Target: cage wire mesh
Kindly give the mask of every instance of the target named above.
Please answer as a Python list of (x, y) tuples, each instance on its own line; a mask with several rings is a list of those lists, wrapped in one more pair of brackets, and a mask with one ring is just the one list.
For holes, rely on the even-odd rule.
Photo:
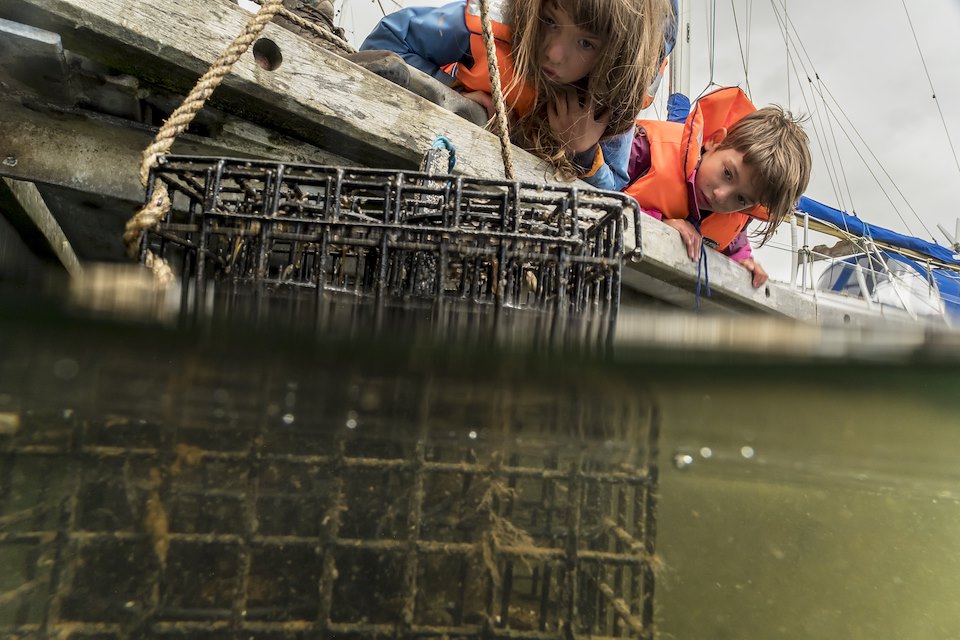
[(631, 214), (636, 229), (639, 212), (633, 200), (619, 193), (458, 177), (431, 171), (405, 172), (228, 159), (172, 156), (163, 158), (152, 174), (167, 183), (175, 207), (149, 235), (145, 245), (172, 264), (181, 281), (181, 309), (188, 314), (249, 317), (323, 327), (380, 326), (407, 320), (443, 334), (491, 332), (515, 317), (539, 324), (572, 339), (609, 337), (619, 308), (624, 225)]
[(47, 343), (25, 344), (0, 365), (0, 636), (30, 638), (402, 638), (491, 639), (651, 638), (658, 418), (655, 406), (621, 385), (598, 379), (509, 378), (468, 371), (395, 371), (372, 357), (345, 365), (342, 354), (329, 353), (305, 367), (287, 357), (256, 357), (233, 350), (227, 357), (150, 342), (112, 349), (88, 337), (58, 349)]

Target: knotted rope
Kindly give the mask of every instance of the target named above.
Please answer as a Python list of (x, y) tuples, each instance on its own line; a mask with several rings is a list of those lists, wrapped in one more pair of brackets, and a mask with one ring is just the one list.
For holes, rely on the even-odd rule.
[[(330, 32), (330, 30), (321, 26), (314, 22), (306, 19), (286, 8), (281, 6), (278, 13), (283, 17), (296, 25), (313, 33), (325, 41), (337, 47), (347, 53), (356, 53), (356, 50), (341, 38)], [(257, 4), (264, 5), (266, 0), (254, 0)]]
[(513, 181), (514, 175), (509, 129), (496, 54), (495, 43), (489, 13), (489, 0), (480, 0), (480, 7), (482, 31), (487, 57), (488, 68), (491, 81), (492, 96), (495, 109), (495, 115), (501, 147), (501, 155), (504, 167), (504, 174), (507, 179)]
[[(147, 188), (150, 170), (156, 165), (159, 158), (170, 150), (176, 137), (186, 129), (209, 97), (231, 71), (232, 67), (255, 40), (282, 7), (282, 0), (264, 0), (262, 7), (250, 20), (242, 31), (200, 79), (182, 103), (161, 126), (153, 141), (143, 152), (140, 173), (141, 184)], [(157, 224), (170, 209), (171, 203), (166, 185), (159, 179), (155, 179), (151, 199), (127, 222), (123, 236), (129, 257), (133, 258), (137, 255), (142, 234)], [(172, 281), (174, 275), (165, 261), (148, 250), (144, 263), (150, 267), (162, 282)]]

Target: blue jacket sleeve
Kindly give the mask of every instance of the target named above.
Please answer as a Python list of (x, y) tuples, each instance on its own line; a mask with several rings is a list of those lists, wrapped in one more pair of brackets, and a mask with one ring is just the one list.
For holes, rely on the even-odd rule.
[(396, 52), (410, 65), (449, 85), (453, 79), (441, 70), (442, 66), (459, 61), (469, 50), (470, 34), (466, 26), (464, 15), (466, 0), (458, 0), (439, 7), (414, 7), (403, 9), (384, 17), (362, 43), (360, 50), (386, 50)]
[[(628, 131), (613, 137), (601, 140), (599, 145), (603, 155), (604, 164), (591, 176), (582, 179), (595, 188), (620, 191), (629, 183), (628, 166), (633, 139), (635, 132), (635, 126)], [(592, 167), (595, 156), (595, 148), (574, 156), (573, 164), (585, 171)]]

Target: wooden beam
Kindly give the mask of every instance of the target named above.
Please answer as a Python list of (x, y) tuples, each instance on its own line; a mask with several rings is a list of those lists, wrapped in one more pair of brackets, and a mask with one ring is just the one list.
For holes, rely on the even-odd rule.
[[(900, 309), (886, 308), (882, 314), (851, 298), (825, 293), (801, 292), (785, 284), (770, 282), (758, 289), (752, 288), (750, 274), (744, 267), (714, 251), (707, 251), (711, 294), (708, 299), (701, 289), (700, 308), (707, 312), (761, 312), (816, 324), (868, 327), (881, 321), (915, 326), (919, 323), (942, 326), (944, 321), (933, 317), (916, 320)], [(687, 309), (694, 308), (697, 277), (697, 263), (688, 259), (678, 234), (658, 220), (644, 215), (640, 217), (643, 252), (640, 263), (628, 263), (624, 273), (624, 285), (651, 296)], [(633, 251), (635, 234), (631, 230), (626, 233), (625, 241), (628, 251)]]
[[(695, 303), (698, 263), (689, 259), (678, 234), (671, 228), (650, 216), (642, 215), (640, 219), (643, 257), (639, 263), (629, 264), (624, 280), (627, 285), (645, 293), (687, 308), (693, 308)], [(752, 288), (750, 271), (716, 251), (707, 250), (707, 263), (711, 296), (706, 296), (705, 286), (701, 287), (701, 307), (708, 311), (720, 307), (729, 311), (761, 311), (811, 321), (816, 320), (816, 310), (808, 301), (797, 296), (792, 289), (770, 282), (758, 289)], [(628, 230), (625, 243), (629, 250), (633, 250), (635, 234)]]
[(64, 105), (72, 105), (75, 100), (73, 88), (67, 80), (69, 75), (60, 37), (57, 34), (0, 18), (0, 60), (4, 61), (0, 69), (0, 85), (4, 86), (4, 94), (21, 93), (36, 93), (51, 101)]
[[(49, 184), (135, 203), (143, 201), (144, 193), (138, 175), (142, 151), (153, 139), (154, 131), (144, 126), (118, 119), (77, 110), (62, 110), (34, 104), (28, 107), (17, 102), (0, 100), (0, 128), (5, 134), (0, 140), (0, 175), (27, 181)], [(345, 159), (306, 144), (291, 140), (236, 119), (229, 119), (214, 139), (184, 134), (179, 137), (173, 148), (174, 153), (201, 155), (223, 155), (237, 157), (280, 157), (290, 161), (343, 165)]]
[[(470, 176), (493, 177), (504, 175), (497, 138), (459, 117), (272, 23), (262, 33), (279, 48), (283, 63), (272, 72), (257, 65), (250, 50), (245, 53), (210, 101), (221, 109), (337, 153), (363, 166), (415, 167), (437, 136), (447, 136), (458, 148), (457, 172)], [(0, 16), (59, 32), (65, 47), (131, 74), (182, 93), (203, 73), (249, 20), (249, 13), (227, 1), (165, 0), (161, 2), (131, 2), (123, 0), (3, 0)], [(551, 181), (552, 172), (545, 163), (515, 147), (514, 163), (519, 179), (538, 182)]]
[[(51, 211), (82, 261), (125, 259), (120, 236), (124, 223), (142, 202), (145, 195), (137, 177), (141, 154), (155, 134), (150, 128), (123, 120), (76, 110), (64, 110), (36, 104), (25, 106), (16, 101), (0, 100), (0, 176), (38, 184)], [(340, 166), (347, 162), (342, 158), (234, 118), (227, 118), (210, 139), (184, 133), (179, 137), (173, 149), (175, 153), (238, 157), (281, 157), (287, 160)]]

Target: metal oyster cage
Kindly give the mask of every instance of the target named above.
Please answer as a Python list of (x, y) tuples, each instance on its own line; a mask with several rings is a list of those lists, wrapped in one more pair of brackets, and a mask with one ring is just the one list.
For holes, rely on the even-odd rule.
[(290, 312), (322, 326), (337, 322), (380, 321), (395, 310), (414, 310), (438, 323), (464, 312), (494, 322), (509, 313), (532, 311), (553, 317), (593, 318), (599, 325), (611, 326), (619, 307), (624, 227), (627, 215), (640, 215), (633, 200), (619, 193), (387, 170), (342, 168), (264, 161), (170, 156), (163, 159), (152, 173), (169, 187), (175, 207), (149, 235), (145, 247), (170, 262), (181, 281), (181, 308), (191, 312), (263, 316)]
[(307, 367), (287, 355), (220, 354), (146, 342), (91, 351), (71, 363), (83, 376), (65, 379), (63, 352), (20, 350), (0, 366), (0, 390), (8, 396), (0, 440), (0, 630), (3, 637), (121, 640), (136, 638), (350, 639), (569, 640), (579, 638), (652, 638), (658, 419), (657, 408), (630, 386), (576, 375), (535, 379), (456, 370), (412, 373), (372, 359), (343, 370), (343, 353), (310, 354)]

